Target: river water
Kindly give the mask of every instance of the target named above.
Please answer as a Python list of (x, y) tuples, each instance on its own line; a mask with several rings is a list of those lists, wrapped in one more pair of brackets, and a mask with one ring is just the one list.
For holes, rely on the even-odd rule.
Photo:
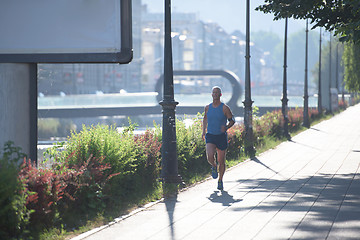
[[(56, 96), (47, 96), (38, 98), (38, 109), (58, 108), (85, 107), (118, 107), (141, 106), (154, 106), (158, 105), (157, 96), (157, 92), (145, 92), (143, 93), (101, 94), (88, 94), (78, 95)], [(204, 106), (212, 101), (211, 94), (207, 93), (201, 93), (199, 94), (175, 94), (174, 97), (179, 104), (178, 106)], [(252, 100), (254, 101), (253, 106), (264, 107), (281, 107), (281, 96), (252, 96)], [(288, 96), (289, 101), (288, 104), (289, 107), (299, 107), (303, 106), (303, 96)], [(317, 107), (317, 97), (313, 96), (309, 96), (309, 107)], [(231, 97), (231, 93), (223, 93), (222, 101), (227, 102)], [(243, 98), (238, 101), (238, 106), (242, 106)]]

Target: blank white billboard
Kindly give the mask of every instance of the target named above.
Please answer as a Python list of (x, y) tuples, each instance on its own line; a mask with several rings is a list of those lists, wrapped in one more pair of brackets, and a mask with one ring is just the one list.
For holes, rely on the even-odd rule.
[(0, 62), (94, 62), (113, 62), (126, 63), (132, 60), (131, 4), (131, 0), (0, 0)]

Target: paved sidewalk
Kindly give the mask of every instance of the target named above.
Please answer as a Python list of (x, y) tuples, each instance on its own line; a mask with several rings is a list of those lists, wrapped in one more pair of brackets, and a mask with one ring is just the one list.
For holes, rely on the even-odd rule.
[(95, 230), (93, 234), (87, 233), (80, 235), (75, 239), (152, 239), (157, 240), (184, 239), (205, 240), (219, 239), (360, 239), (360, 103), (335, 116), (331, 119), (323, 122), (296, 136), (290, 141), (283, 143), (276, 148), (237, 166), (226, 172), (224, 178), (224, 191), (220, 192), (216, 188), (218, 181), (211, 179), (180, 193), (175, 197), (151, 205), (109, 226)]

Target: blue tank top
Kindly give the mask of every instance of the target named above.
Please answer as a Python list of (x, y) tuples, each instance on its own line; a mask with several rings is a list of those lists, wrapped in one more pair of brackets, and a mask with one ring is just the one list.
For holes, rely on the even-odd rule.
[(209, 106), (209, 108), (207, 114), (208, 124), (207, 128), (207, 132), (211, 134), (218, 135), (223, 133), (221, 130), (221, 126), (225, 126), (227, 121), (227, 119), (223, 111), (223, 107), (224, 103), (221, 103), (218, 107), (214, 108), (212, 104), (212, 102)]

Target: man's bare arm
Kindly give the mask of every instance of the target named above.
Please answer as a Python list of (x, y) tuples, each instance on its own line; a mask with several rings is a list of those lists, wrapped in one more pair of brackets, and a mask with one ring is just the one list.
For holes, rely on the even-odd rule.
[(202, 125), (203, 130), (202, 128), (203, 132), (202, 133), (202, 138), (205, 139), (207, 125), (208, 123), (207, 117), (207, 113), (209, 106), (210, 105), (207, 105), (204, 110), (203, 127)]
[(228, 122), (225, 127), (226, 129), (227, 130), (232, 127), (235, 123), (235, 120), (230, 108), (226, 105), (224, 105), (224, 113), (227, 118)]

